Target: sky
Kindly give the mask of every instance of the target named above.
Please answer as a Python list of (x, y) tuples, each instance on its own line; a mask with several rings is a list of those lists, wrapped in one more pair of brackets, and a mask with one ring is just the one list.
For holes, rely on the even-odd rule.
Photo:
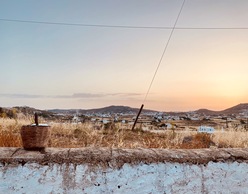
[[(248, 0), (186, 0), (173, 33), (150, 90), (145, 101), (145, 97), (172, 29), (144, 28), (123, 28), (65, 25), (18, 22), (5, 20), (13, 20), (92, 25), (151, 27), (173, 27), (184, 0), (70, 0), (44, 0), (40, 1), (26, 0), (0, 0), (0, 106), (4, 107), (21, 106), (29, 106), (41, 109), (61, 108), (65, 109), (74, 108), (86, 109), (103, 107), (111, 105), (122, 105), (134, 107), (140, 107), (143, 102), (146, 109), (152, 109), (160, 111), (188, 111), (206, 108), (213, 110), (222, 110), (238, 104), (248, 102), (248, 54), (248, 29), (211, 29), (215, 28), (248, 28)], [(179, 28), (212, 28), (210, 29), (177, 29)]]

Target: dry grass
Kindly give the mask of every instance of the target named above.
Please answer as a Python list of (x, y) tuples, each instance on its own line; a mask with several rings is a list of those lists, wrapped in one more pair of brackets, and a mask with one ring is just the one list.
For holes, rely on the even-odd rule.
[(225, 132), (220, 131), (216, 132), (213, 137), (213, 140), (218, 147), (223, 148), (236, 148), (238, 147), (243, 148), (247, 148), (248, 146), (248, 132), (244, 130), (241, 130), (237, 131), (233, 129), (229, 129), (228, 131), (223, 131)]
[[(119, 126), (113, 125), (106, 129), (94, 126), (90, 124), (66, 124), (50, 123), (52, 132), (49, 147), (73, 148), (78, 147), (104, 147), (127, 148), (167, 148), (171, 149), (173, 148), (177, 149), (181, 148), (185, 149), (198, 148), (207, 148), (215, 144), (218, 147), (238, 147), (243, 148), (248, 146), (248, 132), (242, 131), (237, 132), (232, 130), (224, 132), (217, 132), (213, 135), (200, 134), (190, 131), (181, 132), (173, 131), (167, 131), (163, 133), (157, 133), (146, 131), (136, 130), (138, 131), (132, 131), (127, 129), (123, 129)], [(22, 125), (30, 124), (31, 120), (27, 118), (15, 120), (13, 119), (0, 119), (0, 147), (21, 147), (22, 145), (20, 134), (20, 129)]]
[(0, 147), (21, 147), (22, 145), (20, 134), (20, 129), (22, 125), (24, 125), (28, 124), (29, 121), (27, 119), (23, 120), (18, 120), (10, 119), (4, 118), (6, 119), (0, 118)]
[(188, 137), (188, 139), (191, 139), (187, 141), (184, 140), (181, 145), (181, 148), (184, 149), (195, 149), (204, 148), (208, 148), (213, 145), (214, 145), (214, 142), (212, 140), (212, 136), (210, 134), (204, 133), (197, 133), (193, 135)]

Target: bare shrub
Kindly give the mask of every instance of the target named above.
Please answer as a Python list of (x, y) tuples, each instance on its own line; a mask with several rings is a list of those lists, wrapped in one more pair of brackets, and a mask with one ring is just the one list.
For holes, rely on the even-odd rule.
[(212, 145), (214, 145), (214, 143), (211, 138), (211, 134), (203, 133), (197, 133), (197, 134), (190, 136), (185, 137), (183, 142), (182, 143), (180, 147), (184, 149), (193, 149), (204, 148), (208, 148)]

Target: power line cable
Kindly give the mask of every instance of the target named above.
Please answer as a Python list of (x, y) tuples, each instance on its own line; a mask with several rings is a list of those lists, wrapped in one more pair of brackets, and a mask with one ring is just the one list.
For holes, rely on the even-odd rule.
[(180, 10), (178, 14), (175, 22), (168, 39), (166, 42), (164, 49), (161, 56), (158, 64), (154, 74), (151, 81), (148, 89), (143, 102), (134, 122), (133, 127), (132, 125), (132, 130), (136, 129), (135, 128), (136, 123), (138, 122), (139, 116), (141, 113), (143, 109), (144, 105), (145, 102), (149, 93), (155, 78), (162, 61), (164, 57), (165, 53), (167, 49), (172, 36), (174, 31), (180, 15), (184, 6), (185, 2), (185, 0), (183, 0), (183, 2), (181, 6)]
[(55, 22), (40, 21), (28, 20), (24, 20), (6, 19), (0, 18), (0, 21), (11, 22), (25, 23), (40, 24), (54, 25), (71, 26), (88, 27), (92, 27), (109, 28), (122, 28), (139, 29), (161, 29), (159, 30), (171, 29), (171, 27), (167, 27), (151, 26), (138, 26), (114, 25), (95, 24), (91, 24), (73, 23)]
[(146, 29), (165, 30), (173, 30), (171, 29), (178, 30), (248, 30), (248, 27), (180, 27), (160, 26), (141, 26), (121, 25), (115, 25), (95, 24), (91, 24), (75, 23), (55, 22), (42, 21), (30, 20), (26, 20), (8, 19), (0, 18), (0, 21), (7, 22), (25, 23), (36, 24), (54, 25), (69, 26), (88, 27), (110, 28), (138, 29)]
[(168, 47), (174, 31), (180, 16), (185, 3), (185, 0), (183, 0), (183, 2), (181, 6), (180, 10), (177, 16), (176, 20), (169, 36), (168, 40), (166, 42), (163, 52), (161, 56), (158, 64), (152, 79), (150, 83), (149, 87), (145, 96), (143, 103), (144, 104), (146, 100), (151, 88), (157, 73), (163, 59)]

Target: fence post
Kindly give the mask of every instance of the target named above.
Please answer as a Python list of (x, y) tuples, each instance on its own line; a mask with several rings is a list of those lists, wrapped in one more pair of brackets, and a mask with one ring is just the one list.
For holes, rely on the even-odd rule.
[(40, 125), (38, 123), (38, 114), (36, 113), (34, 114), (35, 118), (35, 122), (36, 126)]
[(141, 113), (143, 109), (144, 105), (145, 104), (142, 104), (140, 109), (138, 113), (132, 128), (133, 131), (134, 129), (136, 124), (138, 120), (139, 116)]

